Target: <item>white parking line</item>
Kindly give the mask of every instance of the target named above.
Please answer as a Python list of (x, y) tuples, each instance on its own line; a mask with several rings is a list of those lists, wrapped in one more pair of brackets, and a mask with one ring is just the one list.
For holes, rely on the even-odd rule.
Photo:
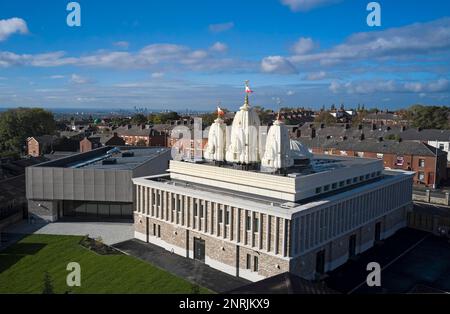
[[(427, 238), (431, 236), (433, 234), (429, 234), (425, 236), (413, 245), (406, 250), (401, 254), (386, 265), (381, 269), (381, 272), (387, 268), (416, 247), (421, 243)], [(366, 284), (366, 281), (364, 281), (348, 292), (347, 293), (347, 294), (351, 294), (365, 284)]]

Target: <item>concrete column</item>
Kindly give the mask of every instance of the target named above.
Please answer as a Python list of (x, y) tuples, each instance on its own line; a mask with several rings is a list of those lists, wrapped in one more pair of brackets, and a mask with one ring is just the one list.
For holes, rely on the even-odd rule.
[(430, 190), (426, 190), (426, 202), (430, 203), (431, 195)]
[(271, 224), (272, 216), (268, 215), (267, 214), (266, 225), (266, 248), (267, 252), (270, 252), (271, 250)]
[(450, 206), (450, 193), (448, 192), (445, 193), (445, 198), (447, 206)]

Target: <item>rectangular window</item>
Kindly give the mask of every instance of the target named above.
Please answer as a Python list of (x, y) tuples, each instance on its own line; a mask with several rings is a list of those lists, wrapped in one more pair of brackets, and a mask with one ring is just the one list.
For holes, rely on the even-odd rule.
[(251, 217), (249, 213), (246, 218), (246, 230), (249, 231), (251, 230)]
[(345, 183), (345, 181), (341, 181), (339, 184), (340, 187), (344, 187)]
[(251, 269), (251, 255), (249, 254), (247, 254), (246, 263), (246, 267), (247, 269)]
[(358, 178), (356, 177), (353, 178), (353, 183), (357, 183), (358, 182)]
[(254, 220), (254, 230), (255, 232), (259, 232), (259, 219), (255, 217)]
[(419, 159), (419, 166), (420, 168), (424, 168), (425, 166), (425, 160), (423, 159)]
[(156, 230), (156, 224), (153, 224), (153, 236), (156, 236), (157, 235)]
[(194, 203), (194, 217), (197, 217), (198, 215), (198, 205), (195, 201)]
[(370, 174), (367, 174), (365, 177), (366, 180), (369, 180), (370, 178)]
[(226, 210), (225, 217), (225, 224), (228, 225), (230, 224), (230, 211), (228, 210)]
[(162, 226), (158, 225), (157, 230), (157, 237), (160, 238), (161, 238), (161, 227)]
[(332, 185), (332, 189), (336, 189), (337, 187), (337, 183), (333, 183)]
[(359, 179), (359, 181), (364, 181), (364, 176), (360, 176)]
[(418, 172), (418, 179), (420, 182), (424, 182), (425, 180), (425, 176), (424, 172)]
[(258, 272), (259, 267), (258, 262), (258, 258), (259, 257), (255, 256), (254, 257), (253, 263), (254, 261), (253, 267), (253, 271)]
[(349, 185), (353, 182), (352, 181), (351, 179), (347, 179), (346, 181), (347, 185)]
[(316, 194), (320, 194), (322, 192), (322, 188), (321, 187), (317, 187), (319, 188), (316, 188)]
[(445, 146), (444, 144), (439, 144), (439, 149), (444, 150)]
[(378, 153), (377, 153), (376, 157), (377, 155), (377, 159), (383, 159), (384, 158), (384, 154)]
[(396, 161), (396, 165), (399, 166), (403, 166), (404, 162), (404, 157), (402, 156), (397, 156)]
[(326, 192), (329, 191), (330, 187), (330, 185), (326, 185), (324, 188), (325, 193)]
[(223, 222), (223, 211), (224, 210), (220, 209), (218, 211), (218, 222), (221, 223)]

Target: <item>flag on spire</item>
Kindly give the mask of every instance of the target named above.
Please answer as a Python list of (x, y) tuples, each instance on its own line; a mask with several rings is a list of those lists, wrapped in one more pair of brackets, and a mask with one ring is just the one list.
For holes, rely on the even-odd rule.
[(249, 83), (248, 79), (245, 83), (245, 91), (248, 95), (249, 94), (254, 92), (250, 89), (248, 82)]
[(217, 113), (219, 117), (225, 116), (224, 115), (224, 111), (219, 107), (217, 107)]

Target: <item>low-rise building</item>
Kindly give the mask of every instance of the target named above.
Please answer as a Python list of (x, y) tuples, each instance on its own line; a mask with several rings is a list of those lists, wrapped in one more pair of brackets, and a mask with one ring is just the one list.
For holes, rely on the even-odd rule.
[(124, 147), (118, 148), (107, 146), (84, 153), (78, 154), (26, 168), (26, 193), (30, 215), (38, 220), (55, 221), (64, 217), (93, 219), (132, 218), (134, 196), (131, 179), (135, 177), (164, 173), (171, 157), (170, 150), (163, 148), (142, 148)]

